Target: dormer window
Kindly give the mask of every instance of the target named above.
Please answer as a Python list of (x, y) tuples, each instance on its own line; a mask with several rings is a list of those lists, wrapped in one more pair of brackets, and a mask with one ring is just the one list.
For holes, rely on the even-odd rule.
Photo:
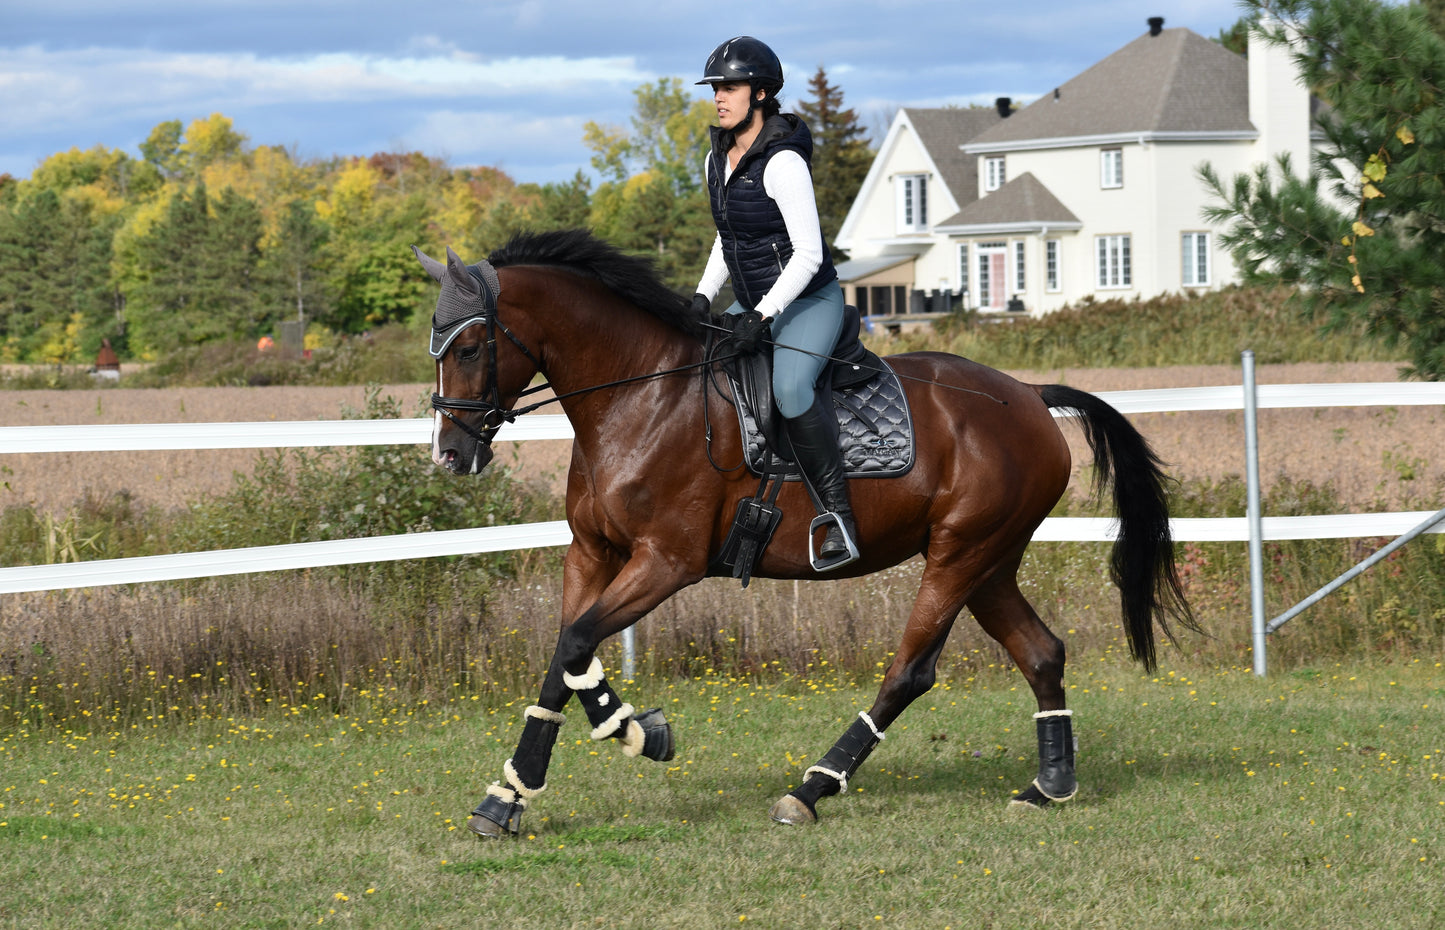
[(1006, 181), (1005, 156), (989, 156), (984, 159), (984, 167), (985, 181), (984, 188), (986, 192), (997, 191)]
[(1122, 148), (1107, 148), (1101, 150), (1101, 187), (1105, 189), (1115, 189), (1123, 187), (1123, 169)]
[(899, 234), (914, 233), (927, 233), (928, 227), (927, 174), (904, 174), (896, 176), (898, 217), (897, 224)]

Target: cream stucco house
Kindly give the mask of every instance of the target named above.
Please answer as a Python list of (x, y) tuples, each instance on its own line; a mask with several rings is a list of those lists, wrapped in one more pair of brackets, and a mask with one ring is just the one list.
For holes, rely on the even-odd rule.
[(1053, 91), (1015, 111), (1002, 98), (995, 109), (903, 109), (896, 115), (835, 241), (850, 257), (839, 268), (847, 299), (873, 318), (939, 313), (960, 305), (989, 311), (1043, 314), (1086, 298), (1136, 297), (1219, 287), (1236, 281), (1236, 270), (1201, 211), (1209, 199), (1196, 171), (1207, 161), (1225, 178), (1288, 152), (1298, 168), (1310, 165), (1311, 100), (1286, 52), (1252, 38), (1247, 59), (1185, 28), (1163, 29), (1163, 19), (1153, 18), (1149, 31)]

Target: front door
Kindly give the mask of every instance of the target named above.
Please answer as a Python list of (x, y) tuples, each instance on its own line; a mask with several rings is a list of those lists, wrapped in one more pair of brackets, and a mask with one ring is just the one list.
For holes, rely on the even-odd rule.
[(979, 309), (1003, 311), (1007, 303), (1006, 268), (1007, 249), (1003, 244), (995, 245), (982, 245), (978, 248), (979, 274)]

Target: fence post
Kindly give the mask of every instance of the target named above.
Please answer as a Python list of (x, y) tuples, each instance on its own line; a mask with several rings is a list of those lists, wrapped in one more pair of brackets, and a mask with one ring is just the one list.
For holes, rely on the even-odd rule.
[(1258, 463), (1257, 400), (1253, 350), (1244, 350), (1241, 354), (1243, 373), (1245, 448), (1246, 454), (1247, 516), (1249, 536), (1248, 552), (1250, 579), (1254, 673), (1263, 678), (1267, 672), (1265, 617), (1262, 554), (1262, 520)]
[(629, 680), (635, 678), (635, 657), (636, 653), (635, 640), (635, 625), (622, 631), (621, 635), (622, 651), (622, 679)]

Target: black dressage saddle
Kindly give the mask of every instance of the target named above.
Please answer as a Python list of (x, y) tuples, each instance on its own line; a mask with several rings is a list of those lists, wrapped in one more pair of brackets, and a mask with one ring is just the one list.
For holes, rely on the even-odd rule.
[[(844, 466), (849, 478), (885, 478), (905, 475), (912, 467), (914, 459), (913, 427), (907, 401), (898, 374), (860, 341), (860, 315), (854, 306), (846, 306), (843, 330), (823, 374), (824, 385), (832, 396)], [(731, 574), (747, 586), (752, 569), (782, 516), (774, 504), (781, 482), (802, 480), (772, 397), (772, 353), (764, 352), (727, 359), (723, 364), (739, 420), (747, 468), (761, 479), (757, 494), (741, 502), (729, 537), (711, 567), (711, 574)], [(822, 507), (810, 486), (809, 491), (821, 513)]]

